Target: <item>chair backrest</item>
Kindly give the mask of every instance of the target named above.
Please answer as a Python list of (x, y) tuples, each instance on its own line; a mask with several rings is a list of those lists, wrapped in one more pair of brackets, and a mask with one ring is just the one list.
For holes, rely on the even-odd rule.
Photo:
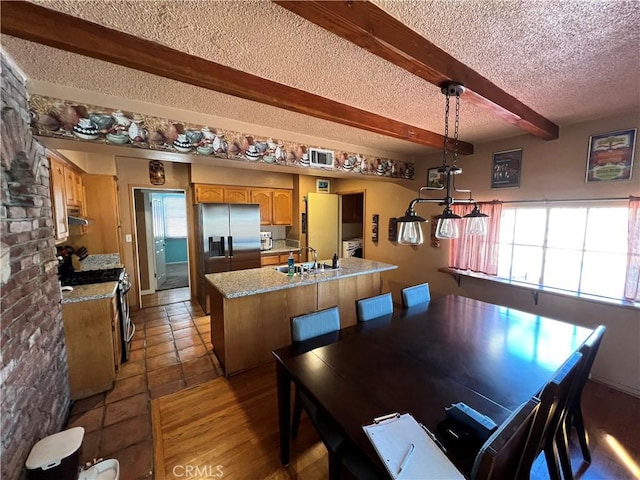
[(540, 403), (535, 397), (523, 404), (511, 414), (509, 418), (491, 435), (483, 445), (476, 457), (471, 475), (472, 480), (491, 480), (514, 479), (518, 478), (518, 469), (520, 465), (520, 460), (527, 446), (529, 437)]
[(408, 308), (420, 304), (428, 303), (431, 299), (430, 294), (429, 284), (427, 283), (420, 284), (402, 289), (402, 293), (403, 307)]
[(583, 356), (581, 369), (577, 375), (575, 393), (571, 403), (573, 404), (580, 401), (583, 389), (587, 381), (601, 343), (606, 327), (600, 324), (594, 331), (585, 342), (580, 351)]
[(332, 332), (340, 330), (340, 320), (338, 307), (334, 306), (326, 309), (298, 316), (291, 317), (291, 334), (293, 342), (299, 342)]
[(520, 472), (525, 478), (529, 478), (531, 468), (536, 458), (548, 442), (552, 442), (566, 411), (567, 404), (575, 387), (575, 381), (581, 365), (582, 354), (576, 351), (555, 374), (551, 381), (547, 383), (540, 395), (540, 406), (530, 434), (530, 439), (521, 461)]
[(356, 302), (357, 321), (362, 322), (393, 313), (393, 303), (391, 293), (385, 293), (385, 294), (358, 300)]

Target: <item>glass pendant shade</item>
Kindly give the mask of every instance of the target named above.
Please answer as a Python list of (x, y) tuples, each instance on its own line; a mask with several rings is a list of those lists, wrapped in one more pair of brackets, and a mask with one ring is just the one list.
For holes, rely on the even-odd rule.
[(477, 204), (476, 204), (471, 212), (464, 217), (466, 220), (466, 228), (465, 233), (468, 235), (474, 235), (483, 236), (487, 234), (487, 220), (486, 220), (489, 216), (481, 212), (480, 211)]
[(467, 217), (466, 224), (466, 229), (465, 231), (467, 235), (472, 235), (483, 236), (487, 234), (487, 223), (485, 217)]
[(426, 222), (426, 219), (417, 215), (411, 205), (407, 211), (406, 211), (404, 216), (397, 219), (398, 230), (397, 235), (397, 240), (399, 244), (414, 245), (418, 245), (422, 244), (424, 240), (422, 230), (420, 223)]
[(453, 213), (450, 207), (448, 205), (442, 214), (437, 217), (438, 221), (435, 234), (436, 238), (443, 239), (451, 239), (459, 237), (459, 229), (458, 224), (461, 217)]
[(414, 245), (419, 245), (423, 243), (424, 239), (422, 230), (421, 226), (421, 222), (417, 221), (410, 222), (398, 222), (398, 235), (397, 239), (399, 244)]
[(458, 238), (459, 236), (458, 220), (451, 218), (439, 218), (437, 224), (435, 236), (440, 239), (451, 239)]

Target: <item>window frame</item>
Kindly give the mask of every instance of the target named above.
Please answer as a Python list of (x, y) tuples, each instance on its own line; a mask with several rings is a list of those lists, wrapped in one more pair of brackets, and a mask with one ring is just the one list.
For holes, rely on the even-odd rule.
[[(181, 193), (174, 194), (162, 194), (162, 203), (164, 222), (164, 234), (165, 238), (176, 239), (188, 238), (187, 206), (186, 203), (186, 195)], [(167, 201), (177, 201), (181, 203), (183, 210), (184, 217), (180, 216), (176, 217), (171, 215), (171, 219), (180, 218), (184, 220), (184, 235), (170, 235), (169, 229), (170, 219), (168, 214)]]
[[(525, 285), (544, 291), (553, 291), (581, 297), (590, 297), (607, 301), (626, 302), (624, 298), (624, 285), (618, 297), (613, 297), (607, 294), (603, 294), (583, 291), (585, 264), (585, 254), (599, 252), (595, 250), (586, 250), (589, 221), (592, 209), (615, 208), (628, 210), (628, 204), (623, 201), (607, 202), (607, 204), (581, 201), (577, 203), (559, 202), (553, 204), (541, 202), (530, 203), (526, 205), (518, 205), (516, 201), (514, 205), (504, 205), (503, 214), (514, 210), (513, 228), (510, 234), (510, 242), (502, 242), (502, 234), (498, 243), (499, 252), (498, 257), (499, 266), (502, 260), (501, 253), (505, 245), (510, 247), (509, 268), (509, 277), (502, 276), (500, 268), (494, 279), (499, 282)], [(545, 268), (548, 255), (548, 249), (558, 249), (558, 247), (550, 247), (548, 242), (550, 229), (551, 209), (567, 209), (569, 208), (587, 208), (584, 223), (584, 230), (580, 249), (573, 248), (569, 249), (578, 252), (580, 256), (577, 289), (568, 289), (545, 284)], [(517, 211), (527, 209), (545, 209), (545, 221), (543, 241), (541, 246), (542, 252), (538, 281), (534, 282), (513, 278), (514, 257), (517, 246), (539, 246), (531, 244), (516, 243), (517, 219)], [(612, 251), (605, 251), (605, 253), (619, 253)]]

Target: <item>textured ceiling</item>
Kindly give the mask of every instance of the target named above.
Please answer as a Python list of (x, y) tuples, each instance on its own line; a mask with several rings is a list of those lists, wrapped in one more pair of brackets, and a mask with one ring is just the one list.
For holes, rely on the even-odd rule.
[[(640, 10), (635, 0), (571, 1), (374, 1), (378, 6), (545, 117), (560, 125), (640, 108)], [(268, 1), (72, 1), (36, 2), (45, 6), (247, 72), (438, 133), (443, 131), (443, 97), (435, 86)], [(143, 102), (197, 112), (401, 154), (418, 154), (429, 150), (425, 147), (213, 92), (3, 35), (2, 44), (30, 79)], [(460, 130), (461, 139), (476, 143), (524, 133), (486, 110), (463, 102)]]

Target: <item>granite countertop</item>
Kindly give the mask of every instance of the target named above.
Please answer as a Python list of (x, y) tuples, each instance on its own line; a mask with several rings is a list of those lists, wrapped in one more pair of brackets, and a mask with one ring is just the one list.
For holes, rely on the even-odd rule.
[(95, 254), (87, 256), (85, 259), (80, 261), (80, 271), (93, 270), (98, 270), (124, 267), (120, 259), (120, 255), (116, 252), (111, 254)]
[[(352, 257), (340, 259), (340, 269), (334, 270), (326, 270), (321, 273), (289, 277), (285, 274), (276, 271), (274, 266), (270, 266), (261, 268), (218, 273), (204, 275), (208, 282), (214, 287), (226, 298), (235, 298), (274, 291), (338, 279), (348, 277), (380, 272), (396, 269), (398, 266)], [(331, 263), (331, 260), (324, 260), (318, 263)]]
[(113, 297), (115, 294), (118, 286), (118, 282), (104, 282), (102, 283), (98, 283), (74, 286), (72, 292), (62, 292), (62, 298), (61, 303), (63, 304), (80, 302)]

